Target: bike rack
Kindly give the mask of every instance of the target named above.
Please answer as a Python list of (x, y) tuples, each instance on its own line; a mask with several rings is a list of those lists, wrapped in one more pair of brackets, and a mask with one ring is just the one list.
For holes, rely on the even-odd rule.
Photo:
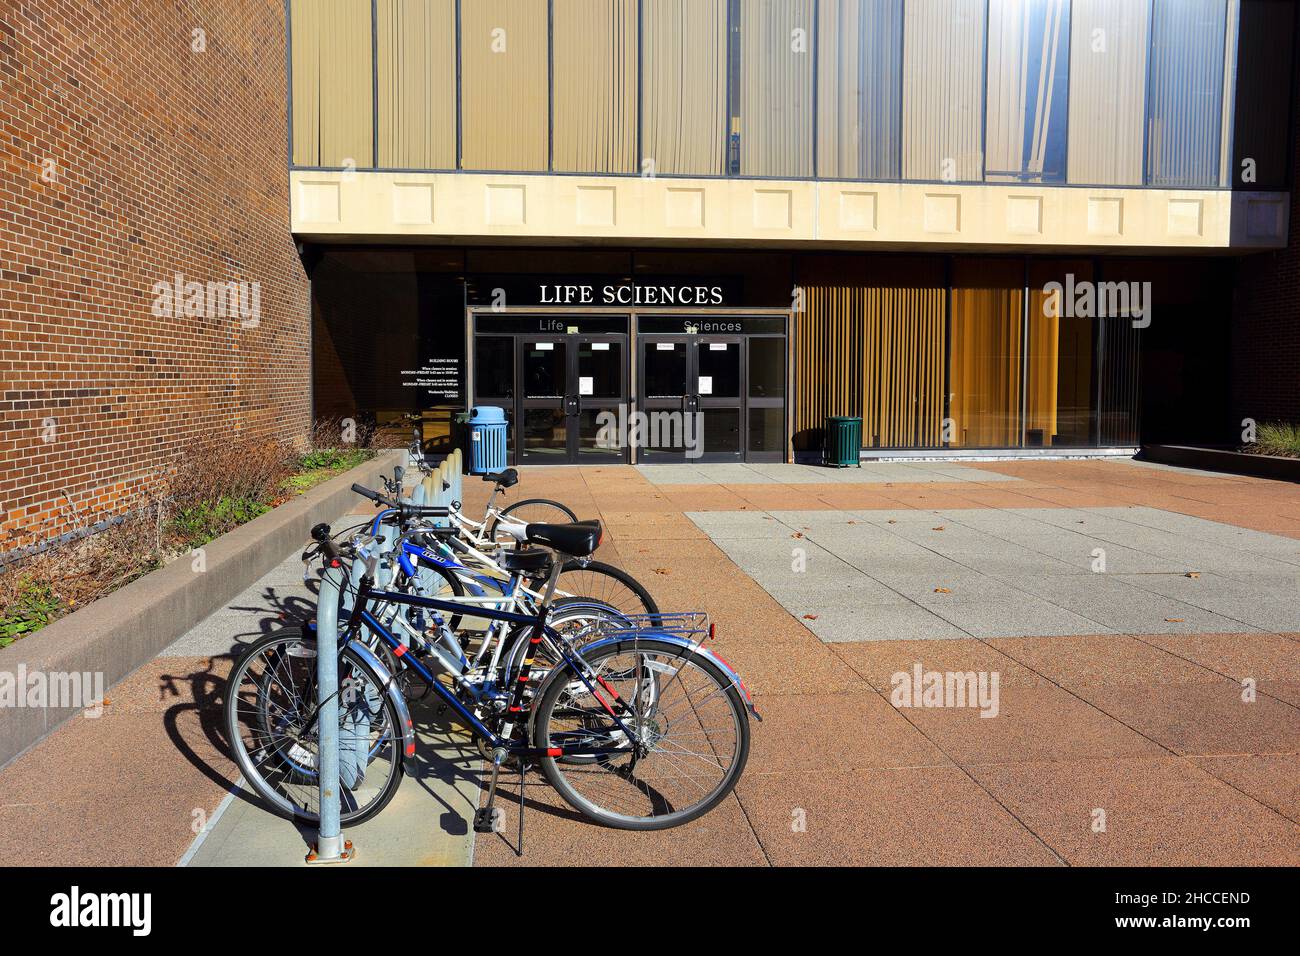
[(334, 652), (338, 646), (338, 598), (344, 575), (341, 566), (328, 566), (323, 575), (317, 608), (317, 695), (321, 702), (318, 716), (319, 736), (318, 740), (319, 826), (316, 845), (306, 856), (307, 864), (349, 863), (356, 855), (351, 841), (342, 840), (341, 829), (338, 655)]

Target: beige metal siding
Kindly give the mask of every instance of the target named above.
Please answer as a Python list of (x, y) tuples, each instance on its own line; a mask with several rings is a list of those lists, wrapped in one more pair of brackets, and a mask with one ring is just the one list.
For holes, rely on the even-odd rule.
[(1143, 149), (1149, 22), (1147, 3), (1130, 0), (1073, 0), (1071, 39), (1068, 178), (1071, 183), (1095, 185), (1141, 185), (1143, 177)]
[(456, 164), (455, 0), (376, 0), (379, 113), (379, 165), (384, 168), (453, 169)]
[(936, 180), (979, 181), (983, 175), (982, 140), (984, 73), (985, 0), (910, 0), (905, 4), (904, 57), (903, 177), (909, 180)]
[(369, 0), (291, 0), (290, 10), (292, 37), (293, 159), (294, 165), (363, 168), (373, 166), (372, 8)]
[(809, 0), (739, 0), (737, 25), (740, 36), (740, 61), (737, 111), (742, 176), (811, 177), (813, 172), (813, 82), (814, 4)]
[(546, 0), (474, 0), (461, 4), (462, 111), (462, 164), (465, 169), (543, 171), (548, 167), (548, 6)]
[(722, 174), (726, 81), (726, 5), (724, 0), (643, 0), (642, 41), (643, 74), (642, 101), (642, 166), (659, 174)]
[(637, 0), (554, 0), (553, 16), (554, 122), (553, 162), (555, 170), (573, 172), (625, 173), (636, 172), (637, 65)]

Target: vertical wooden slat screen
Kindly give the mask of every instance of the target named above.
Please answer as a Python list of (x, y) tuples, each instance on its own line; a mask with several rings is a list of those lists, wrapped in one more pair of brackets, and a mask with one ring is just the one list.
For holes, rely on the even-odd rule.
[(291, 61), (293, 77), (293, 164), (311, 166), (368, 168), (373, 166), (372, 22), (370, 0), (291, 0), (290, 11), (292, 35)]
[(643, 162), (648, 160), (656, 173), (691, 175), (722, 175), (724, 122), (726, 114), (727, 13), (725, 0), (642, 0), (642, 104), (641, 149)]
[(951, 333), (949, 348), (949, 415), (954, 419), (954, 447), (1017, 447), (1021, 445), (1021, 420), (1024, 308), (1024, 264), (1020, 259), (1002, 260), (957, 259), (953, 262)]
[(1070, 48), (1068, 178), (1071, 183), (1098, 185), (1142, 185), (1142, 150), (1148, 56), (1149, 6), (1145, 0), (1073, 0)]
[(820, 0), (818, 7), (817, 94), (818, 176), (832, 178), (891, 179), (899, 177), (902, 73), (903, 0)]
[(637, 64), (637, 0), (554, 0), (553, 15), (553, 162), (555, 170), (570, 172), (625, 173), (636, 172)]
[(863, 419), (863, 442), (868, 447), (939, 447), (943, 412), (946, 294), (942, 259), (913, 260), (909, 259), (869, 260), (857, 257), (827, 257), (802, 260), (799, 281), (805, 292), (805, 312), (797, 317), (795, 434), (821, 429), (826, 415), (860, 415)]
[(1089, 443), (1094, 414), (1091, 391), (1094, 325), (1093, 318), (1076, 316), (1064, 299), (1049, 311), (1047, 307), (1051, 298), (1045, 290), (1048, 283), (1060, 283), (1062, 287), (1093, 280), (1092, 262), (1085, 260), (1031, 260), (1029, 266), (1029, 291), (1027, 365), (1025, 371), (1025, 426), (1030, 445), (1037, 444), (1028, 433), (1042, 431), (1042, 445), (1080, 446)]
[(739, 0), (737, 27), (740, 31), (739, 118), (741, 176), (808, 177), (813, 176), (813, 74), (815, 23), (813, 0)]
[(903, 75), (903, 177), (910, 180), (938, 180), (979, 181), (983, 175), (983, 133), (985, 0), (908, 0), (905, 6)]
[(376, 8), (379, 127), (379, 165), (383, 168), (422, 169), (454, 169), (456, 165), (456, 121), (455, 0), (377, 0)]
[(549, 160), (549, 90), (548, 5), (546, 0), (470, 0), (461, 4), (462, 165), (464, 169), (546, 171)]

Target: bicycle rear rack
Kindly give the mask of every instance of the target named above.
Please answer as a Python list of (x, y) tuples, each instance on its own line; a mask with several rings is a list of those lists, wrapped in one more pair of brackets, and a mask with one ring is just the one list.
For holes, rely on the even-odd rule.
[(713, 627), (706, 612), (692, 611), (649, 614), (620, 615), (620, 621), (601, 620), (592, 624), (589, 630), (584, 629), (583, 638), (600, 639), (615, 637), (634, 638), (642, 637), (649, 638), (659, 635), (667, 635), (688, 641), (692, 648), (700, 646), (713, 635)]

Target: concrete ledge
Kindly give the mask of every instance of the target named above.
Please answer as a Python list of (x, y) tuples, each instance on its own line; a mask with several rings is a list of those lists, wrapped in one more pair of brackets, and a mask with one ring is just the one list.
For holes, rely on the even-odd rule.
[(1229, 449), (1189, 446), (1159, 445), (1147, 445), (1142, 448), (1141, 459), (1166, 464), (1257, 477), (1296, 482), (1300, 482), (1300, 459), (1245, 453)]
[[(0, 673), (79, 673), (102, 674), (104, 688), (112, 687), (279, 564), (289, 552), (309, 540), (310, 529), (317, 523), (335, 521), (360, 501), (350, 488), (355, 481), (375, 488), (378, 476), (405, 462), (405, 451), (391, 451), (334, 478), (204, 546), (205, 571), (195, 572), (192, 559), (182, 557), (0, 651)], [(79, 713), (82, 708), (0, 707), (0, 768)]]

